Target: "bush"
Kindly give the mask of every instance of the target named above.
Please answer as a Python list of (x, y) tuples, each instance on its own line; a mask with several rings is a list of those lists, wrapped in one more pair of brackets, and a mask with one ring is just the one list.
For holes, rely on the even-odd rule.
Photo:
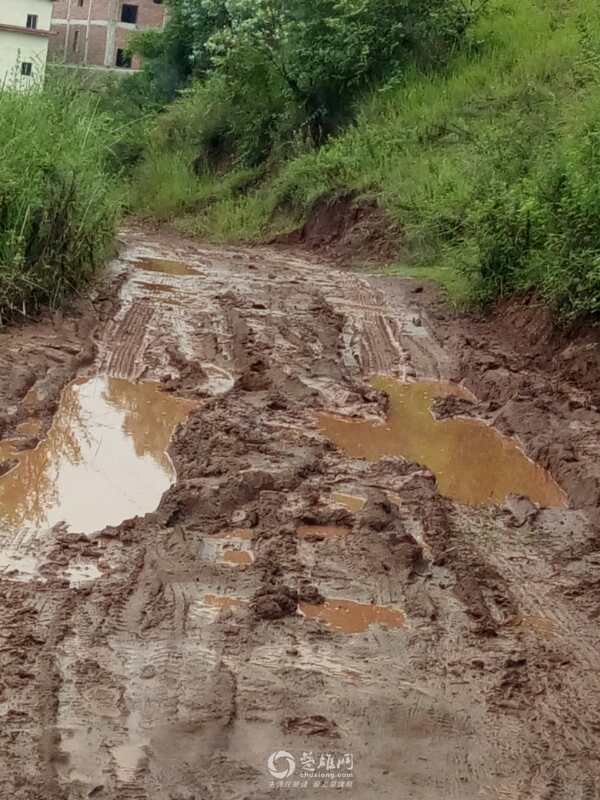
[(487, 300), (516, 291), (536, 290), (569, 321), (585, 316), (600, 317), (600, 144), (600, 111), (594, 98), (583, 104), (582, 111), (591, 104), (592, 114), (574, 133), (556, 132), (556, 140), (538, 152), (527, 175), (512, 185), (502, 184), (492, 187), (488, 197), (473, 214), (472, 235), (478, 247), (477, 287), (482, 299)]
[(4, 89), (0, 94), (0, 319), (33, 311), (42, 304), (56, 305), (90, 279), (109, 254), (120, 209), (119, 197), (115, 181), (106, 171), (115, 135), (110, 119), (96, 111), (97, 101), (90, 95), (77, 90), (71, 85), (54, 83), (44, 90), (35, 89), (25, 93), (15, 93)]
[(204, 0), (195, 4), (184, 0), (171, 0), (171, 16), (164, 34), (138, 37), (132, 45), (149, 59), (148, 72), (155, 63), (172, 63), (181, 75), (185, 65), (191, 66), (202, 85), (191, 93), (187, 106), (195, 103), (199, 122), (195, 138), (202, 154), (232, 158), (253, 166), (267, 159), (277, 147), (302, 139), (318, 147), (353, 115), (353, 102), (367, 87), (414, 64), (437, 66), (446, 63), (454, 48), (464, 40), (465, 31), (489, 0), (342, 0)]
[[(213, 26), (204, 41), (215, 45), (212, 58), (217, 70), (167, 111), (157, 129), (162, 148), (175, 147), (201, 175), (196, 187), (196, 224), (186, 218), (186, 228), (214, 238), (259, 238), (303, 221), (318, 198), (340, 191), (377, 198), (394, 224), (403, 230), (403, 272), (437, 276), (463, 296), (468, 287), (471, 299), (484, 303), (512, 292), (535, 291), (567, 321), (584, 316), (600, 317), (600, 222), (600, 10), (595, 0), (491, 0), (465, 42), (458, 17), (445, 15), (455, 4), (403, 2), (396, 9), (419, 11), (424, 26), (431, 13), (437, 20), (388, 60), (390, 39), (381, 34), (381, 54), (368, 53), (356, 69), (369, 80), (351, 79), (353, 64), (344, 55), (344, 46), (355, 46), (367, 14), (388, 6), (373, 0), (361, 3), (356, 23), (349, 23), (350, 37), (339, 41), (327, 25), (306, 39), (294, 27), (301, 0), (284, 5), (293, 22), (284, 63), (304, 88), (315, 85), (316, 74), (330, 86), (341, 79), (337, 101), (354, 122), (316, 148), (306, 134), (309, 117), (283, 75), (266, 82), (259, 69), (261, 54), (279, 52), (281, 36), (271, 50), (255, 17), (265, 3), (228, 0), (224, 5), (239, 16)], [(228, 171), (239, 172), (241, 162), (265, 159), (260, 186), (220, 190)], [(437, 37), (444, 69), (432, 70), (423, 50), (432, 49), (431, 36)], [(350, 8), (352, 3), (319, 0), (305, 33), (325, 8)], [(311, 61), (309, 42), (319, 41), (323, 46)], [(243, 49), (251, 37), (257, 44), (252, 54)], [(201, 52), (205, 69), (210, 54), (206, 45)], [(218, 50), (227, 37), (233, 38), (230, 49)], [(370, 81), (376, 81), (368, 95), (363, 92)], [(240, 19), (249, 25), (236, 33)], [(292, 55), (302, 52), (305, 56), (296, 63)], [(214, 9), (220, 0), (206, 0)]]
[(132, 207), (137, 211), (161, 221), (166, 221), (193, 207), (197, 191), (197, 180), (187, 160), (177, 152), (164, 152), (152, 151), (144, 161), (136, 168), (129, 200)]

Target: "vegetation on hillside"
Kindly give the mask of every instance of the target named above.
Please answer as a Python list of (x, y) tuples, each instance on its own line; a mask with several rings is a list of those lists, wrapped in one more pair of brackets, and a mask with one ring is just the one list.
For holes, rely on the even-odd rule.
[(369, 88), (418, 65), (422, 70), (440, 68), (463, 42), (470, 23), (486, 0), (368, 0), (197, 0), (171, 0), (171, 21), (163, 38), (156, 34), (142, 36), (137, 43), (148, 64), (173, 55), (173, 41), (186, 43), (175, 56), (190, 66), (194, 79), (179, 101), (159, 118), (148, 152), (138, 172), (133, 203), (163, 218), (206, 200), (198, 180), (231, 173), (231, 191), (238, 194), (299, 153), (316, 151), (355, 117), (355, 103)]
[(68, 295), (86, 283), (109, 254), (119, 211), (118, 185), (109, 169), (111, 146), (115, 139), (113, 119), (97, 111), (97, 98), (68, 85), (50, 82), (44, 90), (39, 87), (23, 94), (0, 89), (0, 323), (9, 318), (30, 313), (42, 304), (57, 305)]
[(260, 240), (298, 228), (317, 206), (338, 196), (375, 199), (391, 220), (390, 230), (402, 231), (402, 260), (395, 268), (441, 279), (453, 292), (484, 303), (514, 292), (535, 291), (567, 321), (600, 315), (600, 7), (592, 0), (288, 0), (169, 0), (170, 20), (165, 31), (140, 34), (132, 46), (145, 56), (143, 72), (121, 81), (90, 76), (65, 82), (54, 77), (27, 95), (0, 92), (0, 318), (27, 312), (44, 303), (55, 303), (87, 281), (109, 252), (126, 175), (129, 209), (174, 224), (183, 232), (217, 240)]
[(176, 219), (181, 229), (217, 239), (257, 239), (298, 226), (318, 199), (349, 191), (375, 198), (404, 232), (405, 265), (457, 285), (456, 276), (466, 276), (471, 295), (485, 301), (515, 291), (535, 290), (568, 319), (600, 314), (600, 143), (600, 11), (594, 0), (491, 0), (487, 3), (368, 0), (285, 0), (172, 0), (173, 25), (164, 38), (153, 37), (154, 56), (173, 58), (173, 41), (192, 79), (179, 99), (158, 117), (132, 187), (132, 206), (161, 219)]

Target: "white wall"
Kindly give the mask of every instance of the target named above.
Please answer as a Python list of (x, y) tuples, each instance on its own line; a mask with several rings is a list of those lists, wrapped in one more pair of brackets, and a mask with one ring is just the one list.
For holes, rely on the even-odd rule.
[(0, 0), (0, 24), (9, 25), (20, 27), (26, 27), (27, 14), (37, 14), (39, 18), (38, 21), (38, 29), (49, 31), (53, 5), (51, 0)]
[[(48, 39), (44, 37), (35, 37), (25, 34), (9, 32), (0, 30), (0, 85), (9, 85), (18, 88), (27, 88), (33, 82), (42, 80), (44, 75), (48, 48)], [(20, 75), (20, 66), (21, 62), (32, 62), (32, 77), (27, 77)]]
[[(0, 85), (9, 85), (18, 88), (28, 88), (32, 83), (43, 79), (48, 51), (48, 37), (23, 32), (1, 29), (4, 25), (25, 29), (28, 14), (38, 14), (38, 31), (49, 31), (53, 5), (51, 0), (0, 0)], [(20, 65), (23, 61), (32, 63), (32, 77), (21, 76)]]

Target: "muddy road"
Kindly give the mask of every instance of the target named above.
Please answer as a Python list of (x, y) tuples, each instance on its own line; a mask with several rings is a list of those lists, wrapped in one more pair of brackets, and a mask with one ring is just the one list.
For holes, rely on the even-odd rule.
[(600, 667), (599, 396), (585, 364), (598, 362), (593, 346), (556, 343), (553, 359), (542, 360), (535, 347), (539, 331), (505, 318), (494, 324), (451, 318), (423, 286), (329, 268), (310, 256), (277, 249), (206, 248), (165, 235), (129, 230), (104, 284), (75, 311), (0, 332), (0, 595), (0, 797), (23, 799), (222, 800), (279, 796), (406, 800), (590, 800), (600, 796)]

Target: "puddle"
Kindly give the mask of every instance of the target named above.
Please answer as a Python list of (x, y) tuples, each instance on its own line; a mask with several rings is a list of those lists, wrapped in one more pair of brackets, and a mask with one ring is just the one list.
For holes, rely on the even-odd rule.
[(173, 293), (175, 290), (175, 288), (166, 284), (155, 283), (142, 281), (136, 281), (136, 285), (146, 289), (153, 292)]
[(18, 425), (16, 429), (17, 434), (21, 436), (36, 436), (40, 432), (42, 425), (41, 420), (36, 419), (32, 419), (23, 422)]
[(135, 267), (146, 271), (178, 276), (187, 276), (197, 274), (195, 270), (189, 265), (184, 262), (173, 260), (153, 258), (141, 258), (129, 263)]
[(232, 374), (226, 370), (219, 367), (213, 364), (208, 364), (202, 363), (202, 367), (206, 373), (207, 379), (207, 391), (211, 394), (215, 395), (224, 394), (233, 388), (235, 380)]
[(38, 577), (39, 559), (34, 555), (27, 553), (23, 553), (13, 549), (4, 549), (0, 554), (0, 574), (7, 576), (16, 581), (28, 581), (35, 577)]
[(434, 382), (402, 383), (388, 377), (378, 377), (371, 382), (375, 388), (385, 391), (390, 399), (389, 416), (385, 425), (362, 420), (351, 420), (327, 414), (319, 414), (319, 423), (322, 433), (352, 457), (375, 460), (388, 456), (400, 456), (425, 466), (435, 474), (440, 492), (461, 502), (473, 505), (500, 504), (511, 494), (524, 495), (544, 507), (565, 507), (566, 496), (547, 471), (527, 458), (515, 441), (505, 437), (482, 421), (463, 419), (436, 420), (430, 411), (434, 398), (466, 394), (462, 387)]
[(556, 634), (556, 626), (554, 620), (548, 617), (541, 615), (521, 615), (516, 622), (517, 626), (523, 629), (536, 633), (545, 639), (550, 639)]
[(155, 383), (133, 383), (123, 379), (96, 377), (69, 385), (63, 392), (58, 410), (48, 435), (35, 450), (19, 453), (19, 465), (0, 479), (0, 531), (7, 532), (45, 529), (63, 521), (70, 531), (89, 533), (154, 510), (176, 476), (166, 449), (174, 428), (187, 417), (194, 406), (192, 402), (161, 393)]
[(329, 525), (306, 525), (297, 527), (297, 535), (304, 540), (313, 537), (335, 537), (347, 535), (351, 533), (351, 529), (345, 526)]
[(319, 605), (304, 603), (300, 603), (300, 610), (304, 616), (321, 621), (335, 630), (350, 634), (364, 632), (372, 625), (381, 625), (388, 628), (400, 628), (406, 625), (406, 617), (401, 611), (388, 607), (369, 604), (364, 604), (349, 600), (332, 598)]
[(77, 563), (69, 566), (65, 571), (65, 575), (72, 587), (79, 587), (91, 583), (102, 576), (102, 572), (94, 562), (88, 563)]
[(225, 550), (223, 554), (223, 562), (239, 566), (249, 565), (253, 563), (254, 558), (251, 552), (247, 550), (238, 550), (233, 549), (229, 550)]
[(211, 607), (221, 609), (228, 609), (242, 607), (246, 605), (246, 602), (237, 597), (224, 595), (204, 594), (204, 603)]
[(200, 547), (200, 555), (202, 559), (232, 566), (248, 566), (254, 562), (254, 554), (249, 543), (253, 537), (252, 530), (239, 528), (222, 531), (203, 540)]
[(17, 456), (18, 452), (15, 448), (15, 440), (5, 440), (0, 442), (0, 463), (11, 460)]
[(366, 498), (344, 493), (333, 493), (333, 499), (336, 504), (341, 505), (351, 512), (356, 513), (360, 512), (364, 507), (366, 503)]

